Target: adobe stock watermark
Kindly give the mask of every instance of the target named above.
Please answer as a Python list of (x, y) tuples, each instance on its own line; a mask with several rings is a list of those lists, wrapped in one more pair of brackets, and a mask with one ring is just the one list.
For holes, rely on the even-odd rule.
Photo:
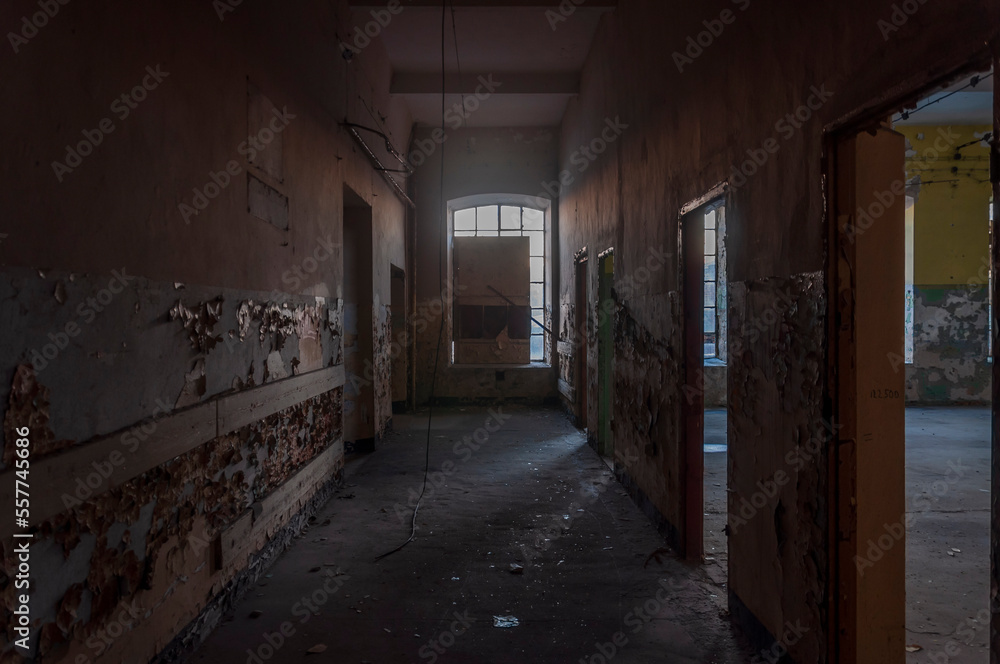
[[(565, 510), (549, 515), (551, 523), (537, 532), (530, 546), (523, 544), (519, 547), (526, 565), (531, 564), (536, 558), (549, 549), (572, 528), (581, 513), (585, 512), (584, 507), (595, 503), (607, 491), (610, 486), (617, 484), (613, 474), (607, 472), (599, 480), (582, 484), (579, 490), (580, 498), (572, 502)], [(617, 453), (619, 459), (627, 465), (632, 465), (639, 461), (638, 455), (632, 451), (619, 451)]]
[[(462, 285), (455, 285), (453, 281), (449, 280), (441, 296), (432, 300), (426, 304), (418, 305), (417, 309), (402, 333), (394, 336), (389, 344), (389, 354), (383, 361), (392, 362), (399, 358), (403, 352), (414, 345), (417, 339), (417, 335), (423, 334), (434, 320), (438, 320), (445, 314), (445, 301), (453, 301), (455, 294), (463, 292), (468, 286)], [(373, 385), (376, 372), (375, 362), (366, 358), (364, 362), (364, 374), (350, 374), (347, 379), (359, 393), (361, 388)]]
[(888, 42), (894, 34), (900, 30), (920, 9), (929, 0), (905, 0), (901, 3), (892, 4), (892, 11), (888, 19), (881, 18), (877, 21), (877, 25), (882, 35), (884, 41)]
[[(576, 169), (575, 173), (569, 169), (564, 169), (556, 181), (541, 183), (544, 191), (538, 193), (536, 197), (538, 201), (554, 200), (559, 198), (564, 188), (572, 185), (578, 176), (586, 172), (594, 162), (598, 160), (610, 147), (620, 139), (629, 125), (622, 122), (620, 116), (613, 118), (606, 118), (602, 132), (587, 144), (581, 146), (571, 154), (569, 161)], [(538, 207), (545, 207), (540, 202)]]
[(834, 439), (843, 425), (838, 423), (822, 420), (822, 429), (805, 442), (787, 453), (784, 458), (785, 465), (789, 470), (780, 467), (770, 478), (757, 481), (758, 490), (748, 498), (744, 496), (739, 501), (738, 510), (729, 513), (729, 528), (733, 534), (752, 520), (777, 496), (781, 489), (788, 485), (794, 478), (796, 473), (801, 472), (816, 458), (823, 453), (828, 442)]
[(109, 306), (116, 296), (124, 291), (136, 277), (127, 275), (124, 267), (120, 271), (114, 270), (106, 288), (99, 290), (94, 296), (88, 297), (76, 307), (77, 317), (81, 322), (74, 319), (66, 323), (61, 331), (51, 332), (47, 335), (50, 341), (39, 349), (30, 349), (29, 358), (36, 373), (39, 374), (69, 346), (71, 340), (83, 332), (82, 325), (90, 324)]
[(596, 341), (596, 334), (601, 325), (614, 320), (617, 304), (627, 302), (634, 294), (644, 292), (639, 288), (644, 286), (652, 280), (654, 275), (660, 272), (666, 267), (668, 259), (673, 258), (674, 254), (661, 245), (657, 247), (650, 247), (645, 260), (627, 274), (615, 279), (613, 296), (600, 301), (596, 310), (597, 324), (588, 336), (587, 324), (582, 332), (573, 326), (566, 330), (574, 333), (572, 339), (562, 339), (561, 343), (570, 343), (575, 350), (581, 348), (587, 343), (592, 343)]
[[(725, 31), (726, 27), (736, 22), (737, 14), (731, 9), (727, 8), (722, 10), (717, 18), (703, 20), (702, 25), (706, 28), (696, 35), (688, 37), (684, 52), (675, 51), (672, 55), (673, 60), (679, 72), (683, 74), (685, 66), (691, 65), (706, 52)], [(737, 5), (740, 11), (746, 11), (751, 4), (751, 0), (730, 0), (733, 4)]]
[[(343, 573), (338, 569), (327, 568), (324, 574), (325, 579), (323, 585), (306, 596), (302, 596), (292, 607), (291, 612), (293, 616), (299, 618), (298, 624), (304, 625), (313, 617), (318, 614), (320, 609), (332, 598), (351, 577)], [(287, 620), (280, 624), (274, 632), (264, 632), (262, 636), (263, 642), (246, 650), (247, 657), (246, 664), (262, 664), (272, 659), (291, 637), (297, 632), (298, 628), (294, 622)], [(283, 658), (278, 661), (288, 661), (289, 658)]]
[[(102, 493), (102, 489), (118, 467), (124, 466), (129, 460), (122, 451), (114, 449), (104, 459), (91, 462), (93, 471), (84, 477), (77, 477), (75, 485), (62, 494), (61, 499), (64, 507), (68, 509), (79, 506), (94, 496)], [(120, 446), (130, 454), (135, 454), (139, 447), (155, 433), (158, 427), (158, 418), (172, 411), (170, 405), (157, 398), (155, 408), (150, 416), (123, 432), (119, 438)]]
[(800, 642), (804, 635), (811, 631), (806, 627), (801, 624), (801, 620), (797, 619), (794, 623), (790, 621), (785, 622), (784, 630), (780, 638), (772, 644), (770, 648), (763, 649), (751, 659), (751, 664), (762, 664), (766, 662), (769, 664), (778, 664), (785, 656), (789, 654), (791, 647)]
[[(849, 241), (853, 244), (857, 238), (869, 229), (890, 210), (892, 210), (894, 205), (906, 196), (907, 181), (896, 179), (887, 190), (873, 192), (873, 200), (866, 208), (858, 207), (853, 222), (848, 222), (845, 226), (845, 233)], [(940, 128), (932, 146), (925, 149), (919, 156), (924, 162), (933, 162), (956, 145), (961, 136), (953, 131), (951, 126)], [(928, 165), (913, 167), (908, 170), (907, 176), (911, 179), (931, 167)]]
[(373, 18), (362, 26), (356, 26), (349, 43), (342, 41), (340, 45), (344, 52), (356, 55), (360, 53), (371, 44), (374, 39), (378, 38), (384, 29), (388, 27), (394, 17), (402, 13), (404, 9), (401, 5), (400, 0), (390, 0), (384, 9), (371, 9), (370, 14)]
[(48, 25), (49, 21), (59, 13), (61, 7), (68, 4), (71, 0), (40, 0), (37, 4), (40, 10), (32, 14), (23, 16), (21, 20), (20, 29), (16, 32), (8, 32), (8, 39), (15, 54), (19, 53), (20, 49), (38, 34), (41, 29)]
[[(184, 224), (190, 225), (192, 219), (208, 208), (211, 201), (218, 197), (235, 179), (243, 171), (243, 167), (237, 159), (232, 159), (218, 172), (209, 172), (208, 181), (200, 187), (193, 188), (191, 203), (181, 202), (178, 206), (178, 210), (184, 220)], [(289, 112), (286, 106), (280, 111), (276, 108), (272, 110), (272, 117), (267, 126), (261, 128), (255, 136), (250, 136), (237, 147), (237, 153), (245, 157), (250, 164), (256, 156), (275, 140), (276, 136), (283, 132), (297, 116)]]
[(786, 141), (794, 137), (835, 94), (827, 89), (824, 83), (820, 87), (813, 85), (810, 90), (810, 95), (803, 104), (777, 121), (774, 126), (774, 132), (778, 135), (769, 137), (757, 148), (751, 148), (746, 151), (748, 159), (733, 167), (729, 185), (735, 190), (743, 186), (775, 155), (781, 150), (782, 144), (778, 137)]
[[(114, 132), (117, 126), (111, 117), (105, 117), (99, 121), (95, 128), (82, 130), (83, 139), (74, 145), (66, 145), (66, 153), (63, 162), (53, 161), (51, 165), (58, 182), (62, 183), (66, 175), (71, 173), (82, 164), (84, 159), (93, 153), (103, 142), (106, 136)], [(145, 67), (146, 74), (138, 84), (112, 101), (109, 110), (121, 121), (126, 120), (139, 104), (169, 76), (170, 72), (161, 71), (161, 65)]]
[[(503, 86), (503, 82), (494, 79), (494, 75), (490, 74), (486, 76), (478, 76), (479, 85), (471, 95), (463, 95), (462, 101), (453, 105), (445, 111), (443, 118), (445, 125), (453, 131), (461, 128), (466, 120), (473, 114), (499, 89)], [(414, 140), (410, 151), (406, 158), (406, 162), (410, 167), (415, 169), (424, 165), (428, 160), (450, 137), (441, 126), (432, 130), (428, 138)]]
[[(476, 429), (472, 434), (463, 436), (462, 440), (454, 444), (451, 452), (459, 459), (458, 463), (448, 458), (441, 465), (439, 471), (428, 473), (427, 480), (428, 485), (424, 494), (425, 500), (430, 500), (435, 493), (446, 485), (447, 479), (457, 473), (461, 464), (468, 462), (479, 449), (488, 442), (491, 434), (499, 432), (506, 423), (513, 418), (513, 415), (503, 413), (502, 408), (498, 407), (489, 411), (483, 426)], [(408, 492), (408, 500), (405, 506), (397, 502), (393, 507), (394, 512), (401, 523), (405, 523), (420, 498), (420, 492), (418, 488), (411, 487)]]
[(469, 614), (468, 609), (461, 613), (455, 611), (453, 615), (454, 621), (450, 624), (449, 629), (439, 633), (425, 643), (418, 651), (418, 655), (429, 664), (435, 664), (441, 655), (445, 654), (457, 641), (458, 637), (466, 633), (474, 621)]
[(212, 6), (216, 13), (219, 20), (224, 22), (226, 15), (233, 12), (242, 4), (243, 0), (213, 0)]
[(963, 466), (961, 459), (947, 463), (949, 469), (944, 478), (933, 483), (930, 488), (931, 497), (922, 493), (915, 495), (911, 501), (913, 509), (904, 514), (901, 520), (890, 524), (883, 524), (884, 532), (874, 539), (868, 540), (865, 556), (855, 555), (854, 562), (859, 575), (863, 577), (866, 569), (872, 567), (899, 542), (905, 538), (906, 533), (915, 523), (919, 515), (930, 511), (934, 504), (948, 494), (953, 486), (963, 480), (970, 467)]
[(585, 4), (586, 0), (562, 0), (558, 7), (558, 11), (551, 9), (546, 10), (545, 16), (553, 33), (557, 30), (560, 24), (566, 21), (575, 14), (579, 6)]
[(684, 589), (685, 585), (677, 576), (659, 580), (657, 589), (653, 597), (640, 604), (633, 607), (623, 619), (623, 624), (630, 631), (620, 630), (612, 635), (609, 641), (603, 642), (597, 641), (594, 645), (595, 653), (580, 658), (577, 664), (607, 664), (620, 654), (623, 649), (627, 647), (630, 642), (629, 634), (633, 636), (639, 633), (646, 627), (662, 612), (664, 608), (676, 602), (676, 593)]

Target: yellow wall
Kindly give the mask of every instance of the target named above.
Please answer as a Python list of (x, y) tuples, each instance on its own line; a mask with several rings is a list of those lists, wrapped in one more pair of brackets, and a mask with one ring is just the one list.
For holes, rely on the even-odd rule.
[[(916, 153), (910, 152), (906, 162), (908, 180), (919, 174), (922, 185), (909, 190), (915, 197), (914, 284), (941, 286), (980, 283), (980, 269), (989, 252), (989, 204), (991, 196), (988, 149), (980, 143), (961, 149), (962, 160), (954, 159), (957, 147), (973, 141), (993, 128), (984, 125), (947, 127), (925, 126), (908, 126), (896, 128), (909, 140), (909, 145)], [(932, 183), (944, 180), (957, 182)], [(958, 173), (951, 172), (957, 166)]]

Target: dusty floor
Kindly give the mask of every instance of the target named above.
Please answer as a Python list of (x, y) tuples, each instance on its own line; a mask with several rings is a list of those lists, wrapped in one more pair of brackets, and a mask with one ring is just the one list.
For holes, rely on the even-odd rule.
[(704, 549), (705, 553), (706, 570), (716, 582), (722, 585), (726, 583), (728, 566), (727, 537), (723, 530), (728, 520), (726, 493), (727, 463), (727, 410), (707, 410), (705, 414), (704, 440), (705, 444), (705, 473), (704, 477), (705, 497)]
[(987, 647), (989, 591), (990, 489), (990, 408), (907, 409), (907, 504), (914, 523), (907, 534), (907, 643), (923, 647), (922, 651), (908, 656), (908, 663), (945, 662), (952, 664), (986, 664), (989, 660)]
[[(912, 526), (907, 534), (907, 645), (923, 648), (908, 655), (908, 663), (943, 662), (950, 664), (986, 664), (989, 660), (987, 647), (988, 623), (982, 620), (987, 617), (989, 584), (990, 416), (989, 408), (908, 408), (906, 424), (906, 496)], [(705, 413), (705, 513), (706, 570), (721, 584), (725, 582), (726, 540), (721, 531), (726, 522), (726, 411), (716, 410)]]
[[(349, 471), (346, 487), (323, 509), (315, 525), (272, 567), (267, 577), (190, 660), (223, 664), (299, 661), (315, 645), (327, 648), (306, 661), (388, 664), (398, 662), (601, 662), (615, 657), (621, 662), (732, 663), (748, 661), (722, 612), (726, 593), (699, 567), (688, 567), (663, 550), (664, 540), (613, 480), (606, 466), (559, 411), (504, 408), (504, 416), (513, 416), (496, 431), (486, 409), (449, 410), (436, 414), (430, 461), (433, 480), (419, 512), (417, 538), (408, 547), (376, 564), (373, 559), (404, 541), (409, 533), (408, 496), (420, 491), (423, 465), (425, 416), (396, 416), (394, 432), (384, 446)], [(515, 616), (518, 626), (495, 627), (496, 617)], [(482, 443), (477, 452), (462, 443), (464, 437)]]

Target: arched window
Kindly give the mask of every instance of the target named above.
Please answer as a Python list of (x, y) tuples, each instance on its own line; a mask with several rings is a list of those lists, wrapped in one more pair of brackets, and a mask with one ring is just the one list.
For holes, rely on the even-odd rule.
[(549, 209), (546, 201), (516, 196), (482, 196), (452, 201), (449, 206), (450, 247), (455, 279), (455, 292), (453, 302), (453, 361), (457, 364), (516, 364), (546, 361), (546, 320), (551, 308), (549, 302), (549, 270), (550, 240), (548, 225)]

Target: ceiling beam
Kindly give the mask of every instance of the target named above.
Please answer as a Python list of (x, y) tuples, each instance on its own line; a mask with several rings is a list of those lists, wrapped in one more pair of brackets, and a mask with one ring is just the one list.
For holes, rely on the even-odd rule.
[[(467, 73), (460, 78), (457, 73), (447, 73), (445, 93), (471, 95), (477, 92), (490, 91), (490, 94), (544, 94), (577, 95), (580, 91), (580, 74), (572, 72), (504, 72), (489, 74)], [(430, 94), (441, 94), (441, 73), (417, 73), (395, 72), (389, 93), (399, 95)]]

